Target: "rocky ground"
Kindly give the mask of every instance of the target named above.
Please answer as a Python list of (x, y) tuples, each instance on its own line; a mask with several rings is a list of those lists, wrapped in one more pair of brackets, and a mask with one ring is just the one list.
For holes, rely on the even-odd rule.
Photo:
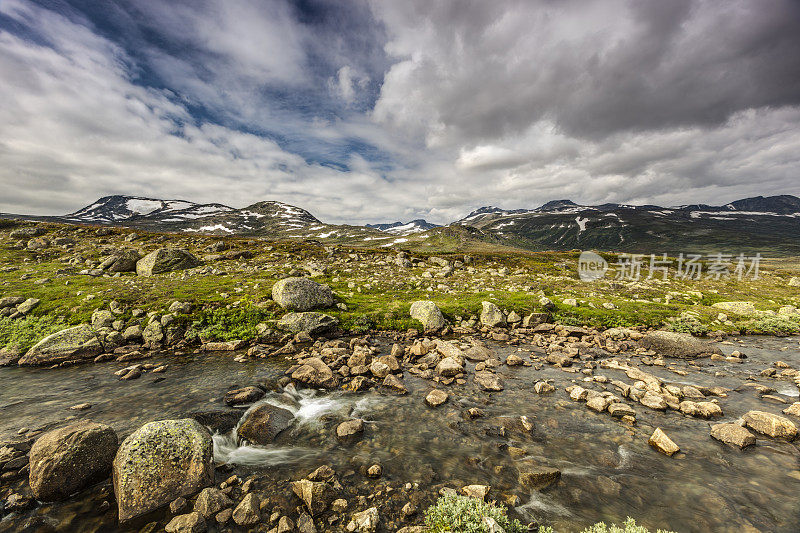
[[(423, 511), (437, 496), (453, 491), (517, 508), (522, 494), (559, 489), (564, 471), (541, 459), (533, 460), (523, 445), (539, 423), (527, 415), (491, 414), (513, 375), (524, 373), (534, 395), (562, 397), (650, 446), (664, 461), (683, 457), (684, 442), (669, 433), (673, 417), (710, 424), (704, 438), (739, 452), (765, 442), (796, 459), (800, 402), (775, 389), (800, 386), (797, 364), (774, 359), (751, 371), (746, 352), (721, 348), (742, 332), (797, 333), (799, 300), (791, 271), (772, 267), (756, 281), (600, 281), (590, 285), (577, 280), (574, 254), (469, 255), (327, 248), (313, 243), (277, 243), (135, 233), (119, 230), (47, 225), (5, 227), (0, 245), (0, 361), (5, 365), (55, 372), (77, 365), (106, 364), (121, 384), (142, 379), (169, 380), (172, 357), (191, 351), (280, 366), (282, 376), (271, 383), (255, 382), (220, 391), (219, 406), (167, 420), (159, 418), (130, 430), (92, 420), (92, 404), (75, 403), (71, 420), (9, 431), (0, 447), (0, 495), (4, 499), (2, 525), (48, 529), (42, 505), (73, 500), (76, 494), (97, 487), (97, 512), (114, 514), (116, 528), (152, 531), (259, 530), (268, 531), (423, 531)], [(373, 391), (410, 400), (428, 411), (456, 412), (459, 426), (474, 424), (493, 443), (497, 438), (507, 463), (486, 483), (442, 479), (424, 482), (385, 474), (382, 461), (366, 461), (344, 468), (338, 460), (280, 479), (220, 461), (211, 433), (235, 432), (236, 441), (268, 448), (294, 430), (296, 413), (264, 398), (302, 388), (357, 395)], [(338, 420), (324, 439), (337, 449), (356, 446), (371, 430), (369, 420), (352, 415)], [(764, 406), (729, 415), (726, 398), (738, 387), (755, 390)], [(707, 378), (713, 368), (734, 369), (738, 386), (685, 384), (695, 375)], [(761, 519), (733, 519), (731, 531), (762, 530)], [(772, 522), (776, 530), (798, 524), (789, 518)]]

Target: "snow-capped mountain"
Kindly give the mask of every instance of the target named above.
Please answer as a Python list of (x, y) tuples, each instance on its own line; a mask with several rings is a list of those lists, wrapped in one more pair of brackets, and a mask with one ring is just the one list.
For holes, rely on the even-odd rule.
[(143, 216), (166, 218), (172, 218), (176, 220), (192, 219), (233, 210), (233, 208), (220, 204), (202, 204), (181, 200), (163, 200), (150, 198), (119, 195), (102, 197), (92, 204), (70, 214), (65, 214), (63, 218), (76, 222), (97, 223), (116, 223)]
[(428, 222), (423, 219), (417, 219), (406, 223), (400, 222), (380, 224), (366, 224), (366, 227), (372, 228), (395, 235), (403, 236), (426, 231), (441, 226)]

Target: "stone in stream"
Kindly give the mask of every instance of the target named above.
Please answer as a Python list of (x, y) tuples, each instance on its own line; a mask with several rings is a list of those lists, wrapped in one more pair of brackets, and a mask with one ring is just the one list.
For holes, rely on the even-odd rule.
[(784, 438), (788, 440), (792, 440), (797, 437), (798, 431), (796, 425), (787, 418), (767, 412), (753, 410), (746, 413), (742, 418), (746, 426), (759, 433), (775, 438)]
[(254, 444), (263, 445), (271, 443), (277, 436), (277, 435), (290, 426), (294, 418), (293, 413), (288, 410), (269, 404), (265, 403), (256, 406), (247, 411), (242, 420), (237, 431), (238, 436)]
[(545, 381), (539, 381), (534, 384), (534, 391), (538, 394), (544, 394), (556, 391), (555, 390), (555, 387), (549, 383)]
[(256, 524), (260, 521), (260, 502), (258, 496), (253, 493), (248, 493), (234, 510), (232, 516), (235, 523), (240, 526), (252, 526)]
[(481, 500), (485, 500), (489, 493), (491, 488), (490, 486), (482, 485), (468, 485), (461, 488), (464, 495)]
[(202, 490), (196, 499), (193, 510), (201, 514), (207, 519), (211, 517), (226, 508), (233, 507), (234, 503), (228, 496), (219, 489), (212, 487), (207, 487)]
[(425, 403), (431, 407), (437, 407), (443, 404), (448, 400), (449, 396), (450, 395), (446, 392), (438, 389), (434, 389), (428, 393), (425, 399)]
[(118, 445), (118, 438), (113, 429), (107, 425), (86, 421), (82, 421), (71, 425), (45, 433), (37, 439), (31, 448), (29, 458), (30, 469), (29, 476), (29, 485), (35, 497), (41, 501), (51, 501), (62, 500), (88, 486), (109, 476)]
[(722, 423), (711, 426), (711, 437), (726, 444), (736, 446), (741, 449), (756, 444), (756, 437), (749, 431), (740, 425), (733, 423)]
[(332, 371), (319, 357), (310, 357), (302, 361), (302, 365), (292, 373), (291, 377), (295, 380), (309, 385), (328, 388), (332, 388), (336, 387), (337, 383)]
[(371, 363), (369, 367), (371, 373), (377, 378), (383, 379), (390, 374), (391, 370), (389, 366), (385, 363), (377, 360)]
[(522, 358), (515, 354), (510, 354), (506, 359), (505, 363), (509, 366), (519, 366), (524, 364), (524, 360)]
[(446, 357), (438, 363), (436, 367), (436, 371), (440, 376), (447, 377), (453, 377), (457, 375), (462, 373), (464, 370), (457, 360), (451, 357)]
[(588, 408), (593, 410), (597, 412), (604, 412), (611, 402), (609, 398), (601, 395), (597, 395), (589, 399), (586, 404)]
[(296, 311), (310, 311), (319, 308), (328, 308), (334, 306), (336, 302), (335, 295), (329, 287), (318, 283), (308, 278), (296, 277), (281, 279), (272, 286), (272, 296), (274, 301), (283, 308)]
[(400, 378), (393, 374), (388, 374), (385, 378), (383, 382), (383, 386), (392, 390), (402, 395), (408, 393), (408, 389)]
[(354, 419), (343, 422), (336, 427), (336, 434), (337, 438), (344, 441), (350, 441), (354, 440), (362, 434), (364, 430), (364, 421), (361, 419)]
[(371, 507), (364, 511), (358, 512), (353, 514), (351, 521), (347, 524), (346, 528), (348, 532), (363, 533), (370, 533), (376, 531), (379, 523), (379, 513), (377, 507)]
[(681, 450), (660, 428), (656, 428), (656, 429), (649, 439), (648, 443), (654, 448), (668, 456), (671, 456)]
[(482, 310), (480, 316), (480, 323), (489, 327), (500, 327), (506, 325), (506, 319), (502, 312), (494, 303), (486, 301), (482, 301)]
[(481, 389), (485, 391), (502, 391), (504, 387), (502, 380), (494, 373), (486, 371), (475, 372), (474, 379), (475, 383), (478, 384)]
[(484, 345), (478, 344), (472, 346), (465, 351), (465, 355), (466, 359), (474, 362), (478, 362), (485, 361), (494, 357), (494, 352)]
[(519, 484), (526, 488), (541, 489), (551, 485), (560, 479), (562, 473), (557, 468), (535, 466), (524, 469), (520, 469), (518, 480)]
[(21, 366), (28, 366), (51, 365), (65, 361), (80, 360), (92, 360), (103, 351), (103, 347), (98, 336), (87, 323), (74, 327), (65, 329), (47, 336), (32, 347), (17, 363)]
[(230, 406), (252, 403), (258, 400), (264, 396), (264, 391), (257, 387), (251, 386), (233, 390), (227, 392), (224, 397), (224, 402)]
[(154, 421), (144, 425), (123, 441), (114, 460), (113, 467), (114, 490), (116, 495), (120, 522), (124, 522), (165, 506), (177, 498), (191, 496), (214, 482), (213, 447), (210, 433), (196, 421), (191, 419)]
[(439, 309), (433, 301), (416, 301), (411, 304), (410, 311), (410, 316), (421, 323), (426, 331), (435, 331), (443, 328), (446, 324), (446, 320)]
[(292, 482), (292, 488), (294, 493), (304, 502), (312, 517), (320, 514), (324, 512), (335, 498), (336, 493), (332, 486), (325, 482), (316, 482), (305, 479)]
[(203, 516), (197, 512), (191, 512), (191, 513), (175, 516), (165, 527), (165, 533), (202, 533), (207, 531), (207, 524)]
[(785, 414), (791, 415), (796, 417), (800, 417), (800, 402), (794, 402), (794, 403), (782, 411)]
[(193, 268), (201, 265), (203, 263), (187, 250), (174, 248), (160, 248), (146, 255), (136, 263), (136, 271), (138, 276), (151, 276), (168, 272)]
[(226, 433), (236, 426), (242, 416), (242, 412), (234, 409), (227, 410), (217, 409), (218, 410), (197, 411), (189, 413), (187, 417), (197, 420), (201, 424), (210, 428), (212, 432)]
[(701, 357), (712, 354), (721, 354), (720, 349), (709, 342), (698, 339), (689, 334), (659, 330), (647, 333), (640, 341), (640, 345), (647, 349), (656, 351), (659, 355), (676, 358), (694, 358)]
[(317, 312), (292, 312), (285, 315), (278, 321), (277, 325), (280, 329), (294, 333), (305, 333), (311, 336), (316, 336), (323, 335), (332, 331), (339, 325), (339, 320), (329, 315)]

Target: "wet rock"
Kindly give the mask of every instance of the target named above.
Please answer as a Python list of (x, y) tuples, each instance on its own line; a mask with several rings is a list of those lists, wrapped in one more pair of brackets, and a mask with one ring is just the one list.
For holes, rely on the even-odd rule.
[(161, 248), (150, 253), (145, 256), (136, 262), (136, 271), (138, 276), (151, 276), (168, 272), (187, 269), (197, 267), (203, 263), (187, 250), (174, 248)]
[(343, 422), (336, 427), (336, 435), (338, 439), (348, 441), (353, 440), (363, 434), (364, 428), (364, 421), (361, 419), (354, 419)]
[(524, 364), (524, 360), (522, 358), (515, 354), (510, 354), (506, 359), (505, 363), (509, 366), (520, 366)]
[(468, 485), (461, 488), (464, 495), (484, 501), (488, 495), (490, 491), (491, 487), (484, 485)]
[(598, 395), (587, 400), (587, 407), (597, 412), (603, 412), (608, 407), (612, 400), (604, 396)]
[(465, 355), (466, 359), (471, 361), (478, 362), (485, 361), (489, 359), (494, 358), (494, 352), (484, 345), (476, 344), (466, 350)]
[(784, 414), (788, 414), (796, 417), (800, 417), (800, 402), (794, 402), (794, 403), (785, 409), (783, 411)]
[(435, 389), (428, 393), (425, 399), (425, 403), (431, 407), (437, 407), (448, 401), (449, 395), (446, 391)]
[(561, 476), (561, 471), (555, 468), (537, 466), (535, 467), (530, 467), (520, 470), (518, 478), (519, 484), (526, 488), (537, 489), (541, 489), (551, 485), (559, 480)]
[(391, 371), (390, 367), (387, 364), (380, 361), (373, 361), (369, 367), (371, 373), (377, 378), (382, 379), (389, 375)]
[(364, 533), (376, 531), (379, 523), (379, 513), (376, 507), (368, 508), (370, 509), (353, 514), (351, 521), (347, 524), (346, 528), (348, 532)]
[(195, 502), (194, 511), (199, 513), (206, 518), (209, 518), (226, 508), (233, 507), (234, 503), (227, 495), (220, 490), (212, 487), (207, 487), (200, 492)]
[(383, 386), (400, 394), (407, 394), (408, 390), (402, 380), (393, 374), (388, 374), (385, 378), (383, 382)]
[(330, 388), (336, 387), (337, 383), (332, 371), (320, 358), (312, 357), (302, 361), (302, 365), (292, 373), (292, 379), (310, 385), (319, 387)]
[(459, 362), (453, 358), (449, 357), (446, 357), (438, 363), (436, 367), (436, 371), (440, 376), (447, 377), (453, 377), (464, 372), (463, 368)]
[(320, 308), (327, 308), (335, 305), (335, 296), (333, 292), (328, 286), (320, 284), (307, 278), (297, 277), (291, 277), (280, 280), (273, 285), (272, 292), (273, 300), (283, 308), (298, 311), (309, 311)]
[(304, 502), (312, 517), (320, 514), (324, 512), (335, 498), (336, 494), (333, 488), (327, 482), (316, 482), (305, 479), (292, 482), (292, 488), (295, 494)]
[(735, 423), (722, 423), (711, 426), (711, 437), (726, 444), (739, 447), (741, 449), (755, 444), (756, 440), (755, 436), (745, 428)]
[(106, 425), (86, 421), (83, 421), (43, 434), (33, 445), (30, 451), (30, 461), (29, 484), (36, 498), (41, 501), (52, 501), (65, 499), (76, 492), (96, 482), (107, 478), (111, 471), (112, 463), (118, 447), (117, 435), (112, 428)]
[(502, 391), (504, 388), (502, 381), (496, 374), (486, 371), (475, 372), (474, 379), (475, 383), (484, 391)]
[(649, 444), (656, 449), (667, 456), (671, 456), (681, 450), (660, 428), (656, 428), (656, 429), (649, 439)]
[(489, 327), (500, 327), (506, 325), (506, 319), (502, 312), (494, 303), (486, 301), (482, 301), (482, 310), (480, 316), (480, 323)]
[(186, 497), (213, 483), (213, 446), (211, 436), (205, 428), (193, 419), (155, 421), (146, 424), (129, 436), (121, 445), (114, 460), (113, 469), (114, 490), (117, 498), (120, 522), (124, 522), (157, 509), (180, 497)]
[(646, 391), (642, 398), (639, 400), (642, 405), (651, 409), (664, 411), (667, 408), (667, 404), (665, 400), (661, 395), (654, 393), (650, 391)]
[(366, 473), (367, 477), (373, 478), (380, 478), (382, 475), (382, 466), (378, 464), (373, 464), (367, 468)]
[(165, 526), (166, 533), (202, 533), (207, 531), (207, 525), (205, 520), (201, 513), (193, 512), (187, 514), (176, 516)]
[(251, 386), (229, 391), (224, 395), (224, 401), (226, 404), (231, 406), (252, 403), (258, 400), (264, 396), (264, 391), (257, 387)]
[(299, 313), (288, 313), (279, 320), (277, 325), (280, 329), (294, 333), (304, 333), (313, 336), (318, 336), (326, 334), (336, 329), (339, 324), (339, 320), (329, 315), (316, 312), (301, 312)]
[(51, 365), (65, 361), (80, 360), (92, 360), (104, 350), (98, 336), (87, 323), (74, 327), (65, 329), (47, 336), (32, 347), (17, 363), (21, 366), (28, 366)]
[(253, 493), (248, 493), (234, 510), (232, 516), (235, 523), (241, 526), (251, 526), (257, 524), (260, 520), (260, 502), (258, 496)]
[(656, 351), (660, 355), (668, 357), (681, 358), (695, 358), (709, 355), (713, 353), (718, 354), (722, 353), (719, 348), (706, 341), (696, 338), (689, 334), (665, 331), (653, 331), (648, 333), (639, 341), (641, 346), (647, 349)]
[(788, 419), (784, 417), (770, 413), (761, 411), (750, 411), (742, 417), (746, 426), (759, 433), (775, 438), (784, 438), (788, 440), (792, 440), (797, 437), (798, 431), (796, 425)]
[(555, 387), (549, 383), (545, 381), (539, 381), (534, 384), (534, 391), (538, 394), (544, 394), (556, 391), (555, 390)]
[(256, 406), (251, 409), (245, 414), (241, 423), (237, 431), (239, 437), (245, 439), (249, 442), (254, 444), (263, 445), (271, 443), (277, 436), (277, 435), (290, 426), (294, 418), (294, 416), (291, 411), (269, 404), (264, 403)]
[(188, 414), (188, 417), (196, 420), (203, 425), (209, 427), (214, 432), (225, 433), (234, 428), (241, 418), (242, 414), (241, 411), (233, 410), (209, 410), (205, 411), (197, 411)]
[(410, 311), (410, 316), (421, 323), (426, 331), (435, 331), (443, 328), (446, 324), (446, 320), (439, 309), (433, 301), (416, 301), (411, 304)]

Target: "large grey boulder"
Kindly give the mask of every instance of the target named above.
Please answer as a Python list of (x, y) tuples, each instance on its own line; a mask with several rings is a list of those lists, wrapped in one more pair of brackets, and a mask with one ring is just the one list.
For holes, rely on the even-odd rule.
[(289, 277), (274, 283), (272, 290), (273, 300), (285, 309), (300, 311), (310, 311), (314, 309), (332, 307), (335, 303), (335, 296), (332, 290), (328, 287), (306, 278), (298, 277)]
[(212, 484), (214, 480), (213, 449), (211, 435), (200, 423), (192, 419), (156, 421), (146, 424), (129, 436), (121, 445), (113, 463), (113, 479), (120, 521), (124, 522), (157, 509), (180, 497), (187, 497)]
[(104, 351), (99, 337), (87, 323), (74, 327), (65, 329), (47, 336), (32, 347), (19, 361), (20, 366), (52, 365), (66, 361), (81, 360), (91, 360)]
[(83, 421), (45, 433), (34, 443), (30, 451), (30, 461), (29, 484), (34, 495), (39, 501), (51, 501), (62, 500), (88, 486), (109, 476), (118, 445), (117, 435), (110, 426), (87, 421)]
[(480, 317), (481, 324), (490, 327), (500, 327), (506, 325), (506, 318), (502, 312), (494, 303), (486, 301), (482, 301), (482, 311)]
[(277, 325), (280, 329), (294, 333), (305, 332), (313, 336), (322, 335), (335, 329), (339, 324), (338, 319), (326, 314), (315, 312), (302, 312), (300, 313), (289, 313), (285, 315), (278, 321)]
[(687, 333), (682, 333), (666, 331), (653, 331), (648, 333), (639, 341), (641, 346), (647, 349), (655, 351), (659, 355), (677, 358), (694, 358), (706, 356), (713, 354), (721, 354), (720, 349), (709, 342), (694, 337)]
[(442, 328), (446, 325), (446, 320), (438, 307), (433, 301), (414, 301), (410, 308), (410, 316), (422, 324), (426, 331), (431, 330), (438, 330)]
[(183, 249), (171, 248), (161, 248), (150, 253), (145, 256), (136, 263), (136, 271), (139, 276), (150, 276), (162, 273), (191, 268), (201, 265), (201, 261), (188, 251)]
[(134, 272), (137, 268), (137, 262), (142, 258), (138, 251), (126, 248), (120, 250), (107, 258), (100, 264), (99, 269), (111, 272)]
[(289, 410), (265, 403), (251, 408), (245, 415), (237, 431), (238, 436), (254, 444), (258, 444), (262, 445), (271, 443), (277, 436), (281, 432), (289, 427), (294, 419), (294, 415)]

